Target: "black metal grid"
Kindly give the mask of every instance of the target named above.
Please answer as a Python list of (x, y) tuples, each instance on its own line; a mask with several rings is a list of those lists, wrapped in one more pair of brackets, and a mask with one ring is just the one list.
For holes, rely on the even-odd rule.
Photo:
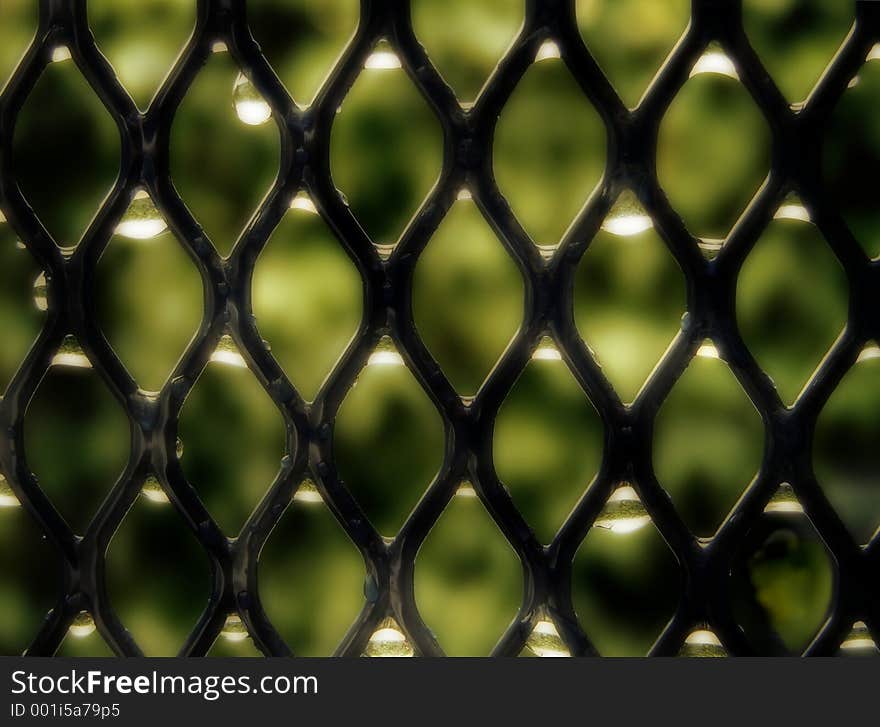
[[(147, 111), (140, 113), (96, 45), (88, 26), (86, 0), (40, 0), (37, 36), (0, 98), (0, 200), (9, 222), (48, 274), (49, 315), (43, 331), (0, 402), (0, 461), (13, 490), (64, 558), (62, 594), (26, 653), (52, 654), (78, 612), (90, 610), (102, 637), (120, 656), (142, 653), (111, 607), (104, 581), (104, 556), (110, 540), (152, 470), (161, 474), (173, 503), (210, 557), (214, 587), (208, 606), (180, 653), (203, 656), (219, 634), (228, 613), (239, 611), (257, 647), (271, 656), (292, 654), (261, 607), (256, 576), (258, 553), (304, 477), (311, 477), (367, 563), (366, 606), (337, 649), (338, 655), (359, 655), (382, 618), (392, 614), (420, 655), (443, 655), (441, 648), (419, 615), (412, 590), (416, 551), (463, 479), (468, 479), (522, 561), (525, 589), (519, 614), (494, 649), (495, 655), (517, 655), (542, 612), (551, 615), (572, 655), (596, 655), (587, 624), (577, 622), (570, 596), (571, 562), (578, 547), (617, 482), (631, 481), (683, 569), (682, 592), (677, 611), (650, 651), (652, 655), (675, 655), (691, 629), (705, 623), (735, 656), (754, 652), (731, 612), (729, 574), (732, 558), (781, 481), (789, 481), (836, 562), (836, 591), (830, 618), (804, 653), (834, 654), (854, 621), (862, 619), (880, 642), (880, 537), (864, 549), (854, 541), (825, 496), (811, 469), (811, 441), (817, 414), (868, 340), (880, 337), (880, 265), (867, 259), (822, 185), (819, 149), (830, 113), (880, 34), (880, 2), (856, 2), (854, 28), (803, 107), (791, 108), (759, 61), (742, 28), (740, 0), (693, 0), (692, 21), (636, 110), (628, 111), (592, 57), (576, 28), (574, 0), (525, 0), (526, 22), (471, 109), (464, 111), (413, 34), (407, 0), (362, 0), (360, 26), (308, 111), (297, 108), (249, 33), (244, 0), (199, 0), (196, 31)], [(720, 41), (773, 131), (771, 173), (714, 260), (706, 260), (658, 184), (653, 160), (660, 119), (709, 41)], [(543, 41), (556, 41), (564, 62), (604, 120), (610, 142), (604, 179), (550, 260), (545, 259), (519, 224), (493, 179), (492, 136), (499, 114)], [(589, 353), (573, 322), (573, 272), (619, 192), (633, 188), (687, 277), (687, 312), (681, 331), (632, 406), (623, 405)], [(391, 41), (407, 73), (439, 118), (445, 139), (443, 173), (385, 263), (331, 181), (329, 159), (330, 130), (336, 111), (380, 37)], [(850, 284), (850, 312), (847, 327), (793, 408), (787, 410), (736, 330), (734, 305), (737, 271), (788, 192), (797, 192), (844, 267)], [(420, 339), (411, 312), (412, 273), (419, 255), (464, 185), (516, 261), (526, 281), (526, 315), (521, 329), (471, 405), (465, 406)], [(171, 184), (168, 143), (175, 110), (219, 40), (273, 108), (283, 144), (277, 181), (226, 260), (220, 257)], [(365, 313), (358, 333), (312, 404), (303, 401), (265, 346), (251, 314), (250, 283), (255, 260), (295, 194), (305, 188), (360, 270), (365, 287)], [(206, 311), (199, 333), (157, 397), (142, 392), (103, 337), (94, 314), (93, 279), (97, 261), (138, 186), (146, 187), (200, 271), (206, 291)], [(495, 415), (543, 334), (550, 334), (606, 426), (602, 468), (549, 547), (539, 544), (493, 470), (492, 435)], [(700, 542), (688, 531), (651, 469), (652, 422), (662, 402), (705, 338), (712, 339), (763, 418), (767, 440), (761, 470), (713, 539)], [(383, 334), (390, 334), (445, 422), (446, 448), (442, 469), (393, 541), (382, 539), (338, 477), (332, 451), (333, 417), (373, 348)], [(75, 62), (115, 119), (122, 138), (121, 170), (112, 192), (71, 256), (65, 257), (27, 204), (14, 180), (11, 160), (13, 128), (20, 109), (58, 44), (69, 46)], [(184, 476), (175, 454), (177, 419), (186, 396), (227, 329), (286, 421), (290, 450), (273, 485), (235, 539), (222, 533)], [(41, 490), (23, 458), (23, 413), (66, 333), (74, 334), (130, 419), (132, 452), (126, 469), (82, 537), (74, 534)]]

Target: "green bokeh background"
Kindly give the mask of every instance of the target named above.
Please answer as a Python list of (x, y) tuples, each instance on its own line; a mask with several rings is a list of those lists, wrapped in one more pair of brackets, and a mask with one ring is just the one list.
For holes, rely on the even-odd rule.
[[(548, 60), (529, 68), (499, 120), (493, 153), (497, 181), (523, 228), (541, 245), (556, 244), (603, 177), (607, 137), (600, 119), (560, 60)], [(417, 264), (413, 307), (421, 336), (461, 394), (473, 396), (515, 333), (523, 314), (523, 281), (511, 257), (472, 201), (456, 202)], [(443, 154), (440, 125), (403, 70), (364, 71), (340, 108), (331, 139), (333, 177), (368, 234), (378, 243), (393, 244), (438, 177)], [(258, 328), (295, 385), (311, 400), (361, 322), (363, 293), (359, 273), (321, 217), (292, 209), (273, 234), (255, 269), (253, 299)], [(817, 229), (804, 222), (775, 221), (747, 260), (738, 286), (738, 317), (744, 339), (790, 404), (846, 324), (847, 279)], [(746, 90), (733, 79), (703, 74), (684, 85), (659, 130), (658, 171), (663, 188), (695, 237), (723, 238), (767, 176), (770, 154), (770, 130)], [(541, 542), (548, 542), (588, 488), (601, 463), (603, 431), (598, 415), (562, 361), (532, 361), (516, 384), (498, 417), (493, 448), (497, 472)], [(654, 469), (687, 524), (700, 536), (711, 536), (757, 472), (764, 446), (761, 419), (723, 360), (697, 358), (659, 412)], [(575, 276), (575, 322), (623, 402), (631, 402), (678, 331), (686, 303), (684, 278), (657, 231), (622, 238), (603, 231), (592, 241)], [(74, 246), (118, 174), (119, 142), (115, 125), (71, 60), (49, 65), (15, 127), (14, 165), (22, 191), (60, 245)], [(278, 174), (280, 138), (276, 125), (244, 126), (236, 116), (231, 93), (238, 70), (228, 53), (217, 53), (202, 70), (175, 117), (171, 143), (173, 183), (218, 250), (227, 255)], [(333, 442), (340, 473), (379, 531), (392, 537), (441, 466), (444, 447), (441, 416), (406, 367), (369, 366), (339, 411)], [(284, 421), (248, 370), (212, 363), (185, 404), (180, 425), (183, 470), (227, 535), (233, 537), (273, 481), (284, 453)], [(478, 498), (455, 497), (418, 555), (415, 588), (421, 614), (449, 654), (487, 654), (515, 615), (522, 599), (522, 567)], [(148, 242), (114, 237), (100, 262), (96, 284), (99, 320), (107, 337), (142, 389), (159, 389), (199, 325), (204, 297), (197, 269), (168, 231)], [(267, 613), (297, 654), (331, 654), (363, 605), (364, 562), (326, 506), (293, 502), (263, 551), (258, 575)], [(27, 460), (54, 504), (80, 534), (125, 465), (130, 431), (121, 410), (93, 370), (52, 367), (30, 407), (25, 424)], [(147, 654), (175, 654), (206, 604), (211, 586), (207, 558), (173, 507), (140, 497), (110, 544), (106, 575), (112, 605)], [(675, 609), (681, 587), (679, 566), (654, 527), (626, 535), (593, 528), (578, 551), (573, 568), (573, 600), (583, 626), (603, 655), (645, 654)], [(733, 575), (738, 618), (755, 645), (767, 643), (775, 632), (792, 652), (804, 648), (823, 621), (832, 593), (832, 563), (809, 521), (779, 520)], [(868, 542), (880, 522), (880, 359), (856, 364), (821, 415), (815, 448), (816, 472), (827, 495), (859, 542)], [(581, 0), (577, 19), (588, 46), (628, 106), (634, 106), (689, 22), (687, 0)], [(258, 43), (297, 102), (308, 105), (357, 25), (356, 0), (249, 0), (249, 18)], [(748, 36), (789, 102), (803, 101), (844, 38), (853, 19), (850, 3), (821, 0), (745, 0)], [(522, 22), (519, 0), (412, 0), (416, 33), (462, 102), (473, 101)], [(195, 0), (89, 0), (89, 15), (98, 43), (141, 108), (145, 108), (191, 33)], [(880, 253), (875, 181), (880, 171), (880, 136), (874, 113), (880, 93), (880, 63), (871, 63), (839, 104), (825, 146), (826, 181), (867, 255)], [(57, 556), (22, 507), (0, 507), (0, 653), (21, 653), (57, 597)], [(41, 271), (8, 224), (0, 223), (0, 391), (4, 391), (43, 324), (30, 287)], [(33, 35), (36, 12), (32, 0), (5, 0), (0, 7), (0, 84), (4, 84)], [(99, 635), (66, 639), (59, 654), (107, 654)], [(252, 642), (219, 639), (212, 654), (255, 655)]]

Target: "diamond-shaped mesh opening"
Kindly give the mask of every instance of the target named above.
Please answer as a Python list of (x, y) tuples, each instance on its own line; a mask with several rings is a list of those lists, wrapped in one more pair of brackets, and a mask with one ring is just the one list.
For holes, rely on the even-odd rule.
[(355, 31), (358, 20), (358, 0), (295, 0), (284, 2), (276, 0), (250, 0), (247, 6), (249, 26), (263, 52), (296, 102), (304, 106), (311, 102)]
[(613, 492), (578, 551), (574, 561), (572, 573), (572, 598), (581, 626), (599, 653), (605, 656), (639, 656), (646, 655), (675, 611), (680, 592), (681, 574), (673, 555), (654, 526), (634, 488), (624, 483)]
[[(17, 181), (25, 197), (60, 247), (70, 248), (76, 245), (111, 188), (120, 162), (119, 135), (113, 119), (75, 63), (67, 46), (59, 45), (51, 49), (51, 61), (34, 85), (23, 106), (16, 128), (13, 149), (13, 162)], [(53, 158), (53, 171), (47, 174), (40, 163), (47, 155)]]
[(552, 39), (537, 48), (533, 62), (527, 69), (503, 107), (494, 135), (493, 164), (495, 176), (516, 218), (538, 246), (546, 250), (555, 247), (601, 178), (606, 162), (606, 131), (600, 117), (560, 56), (561, 50)]
[(73, 531), (82, 535), (116, 481), (124, 471), (129, 454), (129, 430), (124, 413), (93, 369), (89, 367), (85, 354), (68, 341), (53, 358), (54, 363), (30, 403), (24, 423), (24, 440), (28, 466), (39, 480), (42, 490)]
[(271, 347), (271, 352), (300, 394), (312, 401), (357, 331), (363, 312), (363, 286), (356, 267), (318, 211), (310, 195), (302, 190), (291, 198), (290, 208), (270, 237), (254, 268), (251, 295), (253, 310), (260, 333)]
[(875, 125), (870, 123), (866, 110), (872, 107), (880, 89), (880, 45), (874, 45), (867, 53), (867, 62), (851, 74), (847, 89), (835, 108), (823, 146), (824, 180), (829, 193), (843, 216), (849, 229), (869, 257), (876, 259), (880, 254), (880, 238), (877, 234), (878, 211), (868, 190), (880, 172), (880, 142)]
[(695, 356), (664, 402), (656, 421), (654, 444), (654, 468), (662, 486), (669, 492), (685, 523), (699, 537), (711, 537), (758, 471), (764, 444), (760, 416), (711, 341), (700, 344)]
[(880, 494), (875, 486), (880, 457), (874, 444), (880, 434), (874, 413), (880, 404), (880, 350), (872, 342), (862, 350), (854, 366), (848, 371), (819, 414), (813, 447), (813, 464), (824, 493), (859, 544), (867, 544), (880, 528)]
[[(187, 524), (171, 504), (169, 498), (153, 476), (147, 482), (110, 544), (107, 555), (107, 574), (108, 596), (116, 612), (146, 655), (155, 656), (174, 656), (183, 650), (189, 634), (200, 619), (210, 593), (211, 581), (208, 560)], [(169, 551), (175, 554), (171, 561), (167, 555)]]
[(799, 0), (795, 2), (763, 2), (759, 0), (743, 0), (743, 17), (745, 29), (754, 48), (786, 98), (793, 103), (805, 99), (844, 40), (852, 24), (852, 12), (847, 3), (828, 3), (821, 0)]
[(177, 238), (167, 228), (166, 222), (145, 190), (138, 190), (132, 197), (132, 202), (115, 227), (115, 233), (102, 254), (95, 276), (96, 317), (106, 338), (141, 389), (159, 391), (199, 328), (204, 312), (203, 307), (204, 289), (198, 270)]
[(298, 486), (292, 502), (261, 553), (259, 576), (263, 606), (282, 638), (299, 654), (311, 656), (328, 656), (333, 654), (365, 605), (363, 587), (365, 577), (363, 561), (350, 539), (329, 510), (313, 482), (307, 479)]
[(702, 240), (723, 240), (755, 194), (769, 170), (771, 138), (766, 120), (747, 89), (741, 84), (739, 72), (721, 45), (713, 45), (706, 49), (691, 69), (690, 77), (675, 97), (662, 120), (658, 143), (657, 170), (660, 182), (671, 203), (693, 235)]
[(415, 566), (415, 594), (421, 617), (432, 630), (444, 652), (451, 656), (488, 656), (520, 606), (522, 590), (521, 568), (513, 551), (489, 516), (478, 498), (470, 496), (466, 489), (464, 494), (456, 494), (428, 536), (418, 555)]
[(137, 3), (120, 3), (116, 0), (89, 0), (88, 6), (90, 26), (101, 51), (108, 59), (121, 82), (141, 109), (146, 109), (192, 32), (196, 18), (195, 3), (182, 3), (175, 0), (143, 0)]
[(4, 655), (22, 654), (38, 632), (46, 615), (55, 604), (58, 562), (51, 546), (41, 536), (40, 528), (28, 514), (15, 494), (10, 488), (5, 476), (0, 475), (0, 564), (0, 599), (4, 606), (4, 617), (0, 624), (0, 650)]
[(775, 654), (798, 654), (804, 651), (826, 621), (834, 587), (834, 567), (824, 543), (792, 493), (786, 496), (786, 485), (769, 500), (762, 516), (749, 532), (737, 553), (731, 568), (731, 588), (734, 615), (754, 648), (762, 653)]
[(603, 223), (602, 229), (592, 241), (576, 272), (574, 305), (575, 319), (579, 332), (622, 401), (632, 402), (653, 369), (661, 359), (679, 330), (686, 303), (684, 280), (679, 267), (655, 229), (651, 220), (633, 193), (627, 190), (617, 200)]
[[(473, 202), (460, 192), (458, 199), (442, 222), (421, 257), (414, 277), (413, 310), (416, 324), (423, 340), (458, 392), (471, 398), (479, 389), (491, 369), (499, 359), (520, 326), (523, 313), (523, 292), (522, 279), (514, 263)], [(473, 322), (481, 319), (492, 320), (492, 327), (474, 327)]]
[(578, 28), (591, 52), (628, 107), (635, 107), (663, 62), (683, 33), (690, 18), (690, 0), (668, 0), (661, 4), (648, 0), (617, 0), (613, 2), (597, 2), (593, 0), (576, 0)]
[[(465, 33), (426, 34), (416, 4), (207, 0), (194, 4), (11, 0), (0, 5), (0, 219), (3, 249), (3, 397), (0, 401), (0, 506), (24, 516), (62, 571), (50, 595), (3, 584), (3, 650), (36, 654), (140, 654), (155, 648), (109, 584), (108, 565), (123, 553), (143, 507), (167, 515), (200, 558), (210, 590), (202, 611), (177, 620), (159, 649), (190, 655), (323, 653), (438, 656), (448, 652), (578, 656), (647, 650), (652, 655), (839, 654), (879, 641), (880, 614), (874, 592), (878, 543), (869, 483), (877, 481), (873, 464), (825, 468), (829, 442), (859, 443), (870, 385), (849, 383), (875, 355), (878, 328), (875, 130), (870, 78), (880, 51), (879, 3), (746, 3), (730, 0), (598, 3), (526, 2), (509, 15), (480, 14)], [(782, 224), (812, 223), (847, 281), (833, 311), (841, 329), (809, 355), (790, 388), (741, 315), (753, 254), (761, 258), (774, 216), (786, 207)], [(474, 311), (470, 345), (487, 344), (467, 393), (412, 303), (440, 266), (419, 264), (454, 205), (473, 205), (522, 279), (525, 303), (514, 327)], [(352, 273), (350, 291), (331, 273), (291, 270), (291, 296), (303, 272), (329, 302), (363, 293), (311, 358), (285, 349), (261, 291), (287, 214), (318, 213)], [(621, 269), (644, 269), (658, 249), (684, 276), (650, 315), (662, 313), (662, 341), (630, 335), (631, 378), (591, 324), (602, 311), (595, 279), (575, 296), (575, 280), (601, 256), (603, 237), (622, 231), (651, 236), (652, 253), (636, 254)], [(285, 546), (287, 512), (318, 498), (344, 551), (366, 566), (346, 587), (352, 607), (326, 627), (304, 625), (324, 591), (292, 606), (306, 621), (292, 623), (257, 565)], [(644, 598), (670, 597), (656, 620), (623, 626), (619, 642), (602, 641), (605, 590), (583, 548), (600, 536), (617, 546), (650, 531), (656, 538), (645, 559), (669, 555), (678, 574), (648, 588)], [(559, 367), (590, 420), (590, 435), (577, 441), (542, 424), (552, 401), (538, 396), (519, 445), (497, 450), (512, 399), (535, 366)], [(453, 555), (473, 541), (466, 526), (445, 527), (460, 506), (474, 509), (510, 568), (510, 582), (496, 583), (491, 560), (459, 552), (461, 568), (426, 597), (432, 547)], [(693, 373), (705, 363), (718, 366), (750, 422), (745, 450), (724, 433), (737, 418), (723, 397), (687, 395)], [(182, 333), (166, 344), (160, 305), (178, 295), (175, 255), (201, 299), (178, 303)], [(115, 326), (98, 315), (119, 304), (98, 294), (104, 273), (125, 288), (140, 315)], [(333, 550), (318, 527), (291, 564), (292, 589), (314, 553)], [(135, 539), (125, 578), (162, 551), (161, 538), (147, 534), (148, 546)], [(126, 243), (155, 258), (143, 276), (121, 270)], [(418, 401), (409, 420), (407, 395), (368, 381), (403, 374)], [(536, 442), (547, 451), (578, 448), (579, 466), (565, 473), (554, 456), (538, 457)], [(12, 529), (3, 553), (24, 564), (29, 535)], [(790, 265), (792, 295), (819, 297), (808, 274)], [(816, 10), (789, 35), (786, 6)], [(492, 34), (477, 59), (452, 46)], [(487, 3), (432, 4), (441, 13), (494, 5)], [(575, 599), (575, 581), (598, 592), (595, 601)], [(641, 307), (655, 305), (638, 287), (623, 291)], [(777, 522), (781, 548), (756, 534)], [(155, 26), (138, 19), (152, 9), (169, 9)], [(802, 63), (804, 26), (818, 39)], [(794, 553), (796, 564), (776, 567), (776, 552)], [(153, 344), (161, 367), (140, 361)], [(800, 623), (790, 615), (819, 595)], [(205, 386), (218, 367), (231, 380)], [(732, 600), (731, 577), (748, 596)], [(670, 435), (669, 414), (687, 424)], [(77, 404), (95, 388), (99, 404)], [(660, 453), (671, 436), (682, 449)], [(798, 563), (820, 563), (809, 578)], [(246, 416), (254, 400), (268, 413)], [(165, 255), (156, 238), (179, 246)], [(455, 602), (472, 591), (480, 604)]]
[[(737, 293), (737, 321), (745, 342), (764, 370), (773, 380), (778, 393), (787, 405), (794, 401), (844, 328), (848, 310), (848, 286), (844, 272), (817, 228), (809, 222), (809, 213), (793, 199), (782, 205), (747, 259), (739, 277)], [(809, 280), (810, 297), (800, 295), (798, 289)]]
[(220, 339), (207, 368), (196, 382), (181, 412), (179, 435), (183, 450), (180, 465), (187, 480), (200, 494), (206, 507), (226, 534), (233, 537), (275, 480), (286, 456), (285, 428), (282, 416), (247, 366), (243, 357), (229, 336), (225, 335)]

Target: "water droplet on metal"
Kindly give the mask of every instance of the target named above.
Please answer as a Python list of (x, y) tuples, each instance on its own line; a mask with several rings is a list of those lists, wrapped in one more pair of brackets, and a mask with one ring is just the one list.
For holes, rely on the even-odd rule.
[(391, 617), (387, 617), (381, 622), (368, 641), (363, 656), (374, 657), (410, 657), (414, 656), (414, 650), (396, 621)]
[(90, 635), (95, 632), (96, 626), (92, 616), (88, 611), (80, 611), (74, 618), (70, 625), (68, 630), (71, 636), (78, 638), (82, 638)]
[(860, 353), (857, 359), (857, 363), (859, 363), (880, 358), (880, 347), (877, 343), (873, 342), (865, 346)]
[(209, 361), (242, 368), (247, 368), (247, 364), (244, 358), (240, 352), (232, 337), (228, 334), (224, 334), (219, 340), (215, 351), (212, 353)]
[(856, 621), (851, 630), (841, 645), (840, 649), (845, 653), (864, 655), (880, 653), (880, 650), (873, 639), (867, 626), (864, 621)]
[(243, 73), (239, 72), (235, 80), (233, 88), (233, 102), (237, 116), (244, 124), (256, 126), (266, 123), (271, 117), (272, 109), (256, 88)]
[(723, 247), (725, 242), (725, 239), (718, 239), (702, 238), (698, 240), (698, 247), (705, 256), (711, 258), (718, 254)]
[(8, 481), (4, 475), (0, 474), (0, 508), (19, 507), (21, 503), (13, 491)]
[(236, 642), (245, 640), (249, 635), (245, 625), (238, 613), (234, 613), (227, 616), (225, 623), (221, 632), (222, 637), (229, 641)]
[(710, 629), (702, 628), (693, 631), (688, 635), (679, 653), (680, 657), (726, 657), (727, 653), (718, 637)]
[(542, 43), (535, 55), (535, 62), (561, 58), (561, 52), (557, 43), (551, 40), (547, 40)]
[(702, 74), (716, 74), (739, 80), (739, 75), (734, 63), (717, 41), (709, 44), (703, 55), (701, 56), (693, 67), (690, 73), (690, 78)]
[(634, 488), (629, 483), (622, 483), (611, 495), (594, 523), (596, 527), (606, 529), (616, 534), (627, 534), (638, 530), (651, 522), (651, 518)]
[(301, 191), (291, 200), (290, 209), (297, 210), (313, 214), (318, 214), (318, 211), (314, 203), (306, 191)]
[(547, 361), (562, 361), (562, 356), (553, 339), (549, 336), (543, 336), (539, 342), (532, 355), (532, 360)]
[(712, 341), (708, 339), (702, 343), (698, 349), (696, 355), (703, 358), (717, 359), (721, 359), (720, 353), (715, 345)]
[(369, 355), (368, 365), (375, 366), (404, 366), (404, 360), (389, 335), (382, 336), (373, 352)]
[(632, 190), (627, 189), (617, 198), (608, 215), (602, 224), (602, 229), (614, 235), (625, 237), (637, 235), (653, 227), (653, 220), (647, 213), (641, 203)]
[(811, 215), (798, 196), (794, 194), (789, 194), (774, 214), (774, 219), (801, 221), (811, 223), (812, 219)]
[(62, 46), (57, 46), (52, 50), (51, 59), (53, 63), (66, 61), (72, 58), (71, 50), (67, 46), (61, 45)]
[(131, 204), (120, 220), (115, 229), (116, 234), (132, 239), (145, 240), (153, 238), (167, 230), (167, 223), (153, 202), (148, 192), (141, 188), (134, 194)]
[(789, 514), (803, 514), (804, 510), (793, 489), (789, 483), (782, 483), (768, 502), (764, 510), (765, 513)]
[(368, 56), (364, 64), (364, 69), (377, 70), (392, 70), (401, 68), (402, 65), (399, 57), (387, 40), (381, 40), (376, 46), (372, 53)]
[(294, 502), (306, 504), (319, 504), (323, 503), (323, 499), (316, 485), (312, 479), (306, 478), (300, 484), (295, 493), (293, 498)]
[(379, 243), (374, 243), (374, 245), (380, 258), (384, 261), (387, 261), (391, 256), (396, 246), (396, 243), (387, 244)]
[(463, 480), (456, 491), (456, 496), (467, 499), (478, 498), (478, 495), (471, 481), (469, 480)]
[(81, 368), (91, 368), (91, 362), (84, 352), (79, 343), (73, 335), (68, 334), (64, 338), (56, 353), (51, 361), (51, 365)]
[(48, 285), (46, 276), (44, 272), (41, 272), (34, 282), (33, 287), (34, 303), (37, 310), (44, 312), (48, 310)]
[(158, 479), (155, 475), (149, 475), (145, 480), (142, 487), (141, 492), (146, 499), (151, 502), (157, 504), (168, 504), (170, 501), (166, 493)]
[(553, 621), (545, 617), (536, 623), (526, 642), (526, 647), (538, 657), (569, 657), (571, 654), (561, 637)]

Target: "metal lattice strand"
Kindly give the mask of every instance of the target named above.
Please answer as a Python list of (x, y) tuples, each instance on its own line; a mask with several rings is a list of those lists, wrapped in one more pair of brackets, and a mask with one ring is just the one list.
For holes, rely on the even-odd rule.
[[(522, 562), (526, 588), (518, 616), (494, 649), (496, 655), (518, 655), (536, 623), (550, 616), (572, 655), (596, 655), (587, 624), (579, 624), (572, 607), (570, 581), (573, 555), (618, 482), (631, 481), (684, 572), (678, 610), (651, 650), (652, 655), (676, 655), (690, 632), (704, 623), (733, 655), (751, 654), (753, 649), (732, 615), (729, 590), (730, 563), (780, 482), (789, 482), (836, 562), (838, 583), (830, 617), (805, 654), (835, 653), (854, 622), (863, 621), (880, 642), (880, 536), (864, 549), (853, 540), (812, 474), (811, 445), (817, 414), (867, 342), (880, 336), (880, 265), (869, 261), (834, 206), (820, 176), (819, 147), (830, 113), (880, 35), (880, 2), (857, 2), (853, 30), (803, 107), (791, 108), (758, 59), (743, 30), (739, 0), (693, 0), (692, 22), (634, 112), (626, 108), (587, 49), (576, 26), (574, 0), (526, 0), (526, 23), (472, 108), (464, 111), (414, 35), (407, 0), (362, 0), (360, 27), (308, 110), (296, 106), (248, 31), (245, 0), (199, 0), (195, 33), (145, 114), (140, 112), (97, 47), (89, 29), (86, 0), (41, 0), (37, 35), (0, 98), (0, 201), (11, 225), (48, 275), (49, 315), (43, 330), (0, 403), (0, 462), (17, 497), (64, 558), (62, 593), (27, 654), (53, 654), (79, 611), (91, 611), (103, 639), (121, 656), (142, 652), (111, 606), (103, 577), (106, 548), (151, 471), (162, 473), (171, 491), (171, 501), (210, 557), (214, 585), (209, 604), (180, 653), (204, 656), (220, 632), (228, 613), (239, 612), (258, 649), (271, 656), (292, 654), (261, 607), (256, 575), (257, 555), (303, 478), (311, 478), (367, 563), (366, 606), (338, 648), (338, 655), (360, 655), (383, 620), (393, 617), (421, 656), (444, 653), (419, 615), (412, 586), (416, 552), (462, 480), (468, 479)], [(771, 173), (714, 260), (707, 260), (658, 185), (654, 160), (660, 119), (711, 41), (719, 41), (772, 129), (773, 152)], [(494, 180), (491, 148), (496, 121), (515, 87), (546, 40), (554, 40), (567, 67), (604, 121), (610, 142), (604, 179), (549, 261), (519, 225)], [(574, 327), (572, 274), (619, 193), (633, 189), (687, 278), (687, 313), (681, 331), (632, 406), (623, 406)], [(440, 179), (385, 262), (334, 186), (330, 171), (330, 131), (335, 115), (377, 41), (387, 38), (444, 129), (445, 156)], [(740, 337), (734, 314), (736, 279), (742, 263), (788, 192), (798, 193), (846, 271), (851, 293), (848, 325), (792, 409), (787, 409)], [(519, 332), (471, 405), (466, 407), (418, 336), (411, 309), (412, 274), (419, 256), (464, 185), (513, 256), (526, 281), (527, 314)], [(217, 42), (224, 42), (235, 61), (270, 105), (282, 136), (280, 173), (227, 260), (221, 257), (171, 185), (169, 143), (173, 115)], [(298, 192), (305, 189), (354, 260), (365, 284), (365, 313), (357, 335), (311, 405), (304, 401), (263, 343), (251, 312), (250, 281), (257, 257)], [(141, 391), (97, 327), (93, 289), (96, 264), (136, 190), (145, 187), (199, 269), (206, 291), (206, 310), (199, 333), (157, 396)], [(605, 424), (604, 458), (599, 474), (549, 546), (541, 546), (495, 474), (491, 453), (495, 415), (544, 334), (550, 335)], [(760, 472), (713, 539), (700, 542), (690, 533), (652, 472), (652, 423), (663, 401), (701, 344), (710, 337), (763, 418), (767, 442)], [(332, 451), (333, 417), (381, 336), (390, 335), (444, 420), (447, 444), (442, 469), (396, 537), (389, 543), (377, 533), (337, 474)], [(115, 120), (122, 138), (121, 168), (115, 186), (73, 254), (66, 258), (24, 199), (12, 175), (13, 126), (24, 103), (57, 46), (68, 46), (73, 59)], [(178, 416), (185, 399), (227, 329), (286, 421), (289, 452), (275, 481), (236, 539), (224, 536), (185, 477), (175, 453)], [(127, 467), (80, 539), (41, 491), (24, 458), (23, 415), (65, 334), (74, 334), (130, 420), (132, 448)]]

